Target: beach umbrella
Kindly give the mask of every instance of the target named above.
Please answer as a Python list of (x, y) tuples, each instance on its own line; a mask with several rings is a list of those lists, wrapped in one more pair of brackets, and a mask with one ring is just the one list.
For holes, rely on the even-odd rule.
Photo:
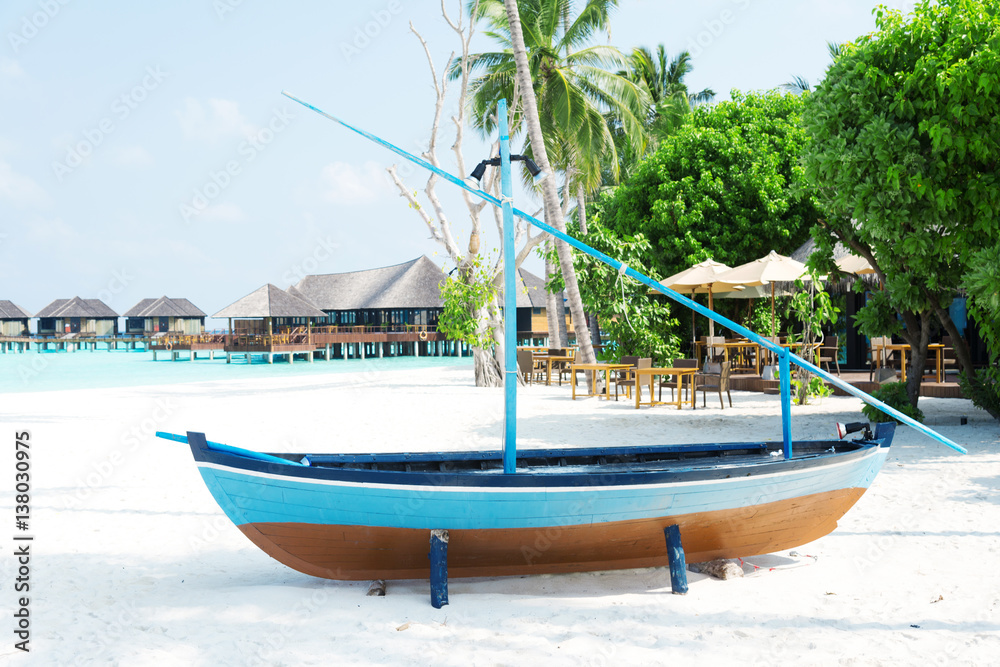
[(856, 255), (850, 254), (836, 260), (836, 264), (840, 270), (857, 275), (871, 274), (876, 273), (874, 269), (866, 259)]
[[(738, 289), (742, 286), (726, 283), (719, 283), (718, 275), (730, 270), (730, 267), (711, 259), (707, 259), (662, 280), (661, 285), (679, 292), (689, 293), (693, 296), (697, 293), (707, 293), (709, 297), (709, 309), (713, 311), (713, 292)], [(695, 343), (695, 314), (692, 310), (692, 342)], [(714, 321), (709, 319), (710, 335), (714, 337)]]
[(775, 304), (775, 282), (789, 282), (800, 278), (805, 281), (811, 279), (804, 264), (788, 257), (780, 255), (772, 250), (767, 256), (736, 267), (717, 276), (719, 282), (750, 287), (766, 285), (770, 286), (772, 309), (772, 329), (776, 331)]

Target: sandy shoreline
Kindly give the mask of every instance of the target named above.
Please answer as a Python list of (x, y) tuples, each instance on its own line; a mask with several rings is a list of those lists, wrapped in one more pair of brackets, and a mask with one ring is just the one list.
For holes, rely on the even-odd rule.
[[(213, 440), (272, 451), (406, 451), (498, 448), (502, 418), (502, 392), (471, 387), (471, 367), (455, 367), (197, 383), (167, 386), (5, 395), (0, 410), (8, 431), (32, 430), (32, 664), (111, 663), (136, 664), (507, 664), (688, 664), (715, 661), (768, 664), (793, 659), (798, 664), (991, 663), (1000, 652), (1000, 428), (966, 400), (922, 398), (928, 424), (971, 450), (964, 458), (908, 428), (900, 428), (883, 473), (833, 534), (788, 554), (749, 559), (762, 568), (746, 579), (720, 582), (692, 573), (687, 597), (669, 595), (669, 575), (660, 569), (515, 578), (452, 580), (450, 606), (433, 610), (425, 581), (390, 582), (387, 598), (365, 598), (366, 584), (317, 580), (287, 569), (260, 552), (226, 519), (204, 487), (185, 447), (153, 438), (153, 431), (203, 430)], [(628, 402), (570, 401), (568, 388), (532, 386), (519, 393), (520, 447), (778, 439), (778, 397), (734, 391), (734, 408), (679, 411), (663, 406), (635, 411)], [(795, 438), (830, 437), (834, 422), (861, 419), (859, 399), (834, 397), (793, 411)], [(12, 559), (3, 559), (4, 582), (14, 579)], [(12, 609), (15, 595), (5, 585), (3, 608)], [(0, 506), (8, 517), (14, 514), (9, 491)], [(10, 634), (0, 655), (16, 654)]]

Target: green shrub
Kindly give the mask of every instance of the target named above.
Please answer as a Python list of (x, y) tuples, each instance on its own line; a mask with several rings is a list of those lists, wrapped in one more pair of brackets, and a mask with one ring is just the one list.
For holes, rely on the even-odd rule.
[[(884, 385), (870, 395), (874, 397), (919, 422), (923, 423), (924, 415), (920, 409), (910, 404), (905, 383), (896, 382)], [(873, 406), (865, 403), (862, 408), (863, 414), (872, 422), (883, 422), (894, 421), (903, 423)]]
[(985, 410), (996, 419), (1000, 420), (1000, 368), (994, 367), (978, 368), (970, 378), (964, 373), (959, 376), (959, 380), (963, 395), (970, 399), (975, 406)]

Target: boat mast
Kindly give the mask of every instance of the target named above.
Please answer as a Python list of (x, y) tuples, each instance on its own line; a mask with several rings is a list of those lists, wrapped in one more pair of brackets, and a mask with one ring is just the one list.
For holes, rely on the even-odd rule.
[[(933, 439), (963, 454), (968, 453), (965, 448), (883, 402), (799, 356), (685, 296), (636, 271), (619, 261), (517, 208), (512, 208), (512, 213), (526, 222), (632, 278), (662, 293), (674, 301), (749, 339), (779, 357), (779, 376), (783, 389), (781, 403), (782, 417), (783, 450), (786, 458), (792, 458), (790, 393), (783, 388), (790, 387), (790, 367), (792, 363), (822, 378), (828, 382)], [(506, 201), (502, 201), (489, 193), (471, 186), (458, 177), (368, 132), (354, 126), (284, 91), (283, 95), (358, 134), (388, 149), (497, 207), (513, 207), (509, 196), (505, 195)]]
[(504, 359), (505, 363), (504, 384), (505, 401), (504, 420), (503, 458), (504, 474), (512, 474), (516, 472), (516, 390), (518, 380), (516, 362), (516, 297), (514, 231), (512, 200), (512, 184), (510, 164), (509, 135), (506, 99), (500, 99), (498, 106), (498, 120), (500, 151), (501, 187), (501, 202), (503, 226), (504, 310)]

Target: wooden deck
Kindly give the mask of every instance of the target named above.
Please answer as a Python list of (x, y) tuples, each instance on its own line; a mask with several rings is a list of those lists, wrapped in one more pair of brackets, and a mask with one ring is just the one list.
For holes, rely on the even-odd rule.
[[(925, 375), (920, 390), (920, 396), (948, 398), (964, 398), (960, 386), (956, 380), (956, 375), (953, 371), (944, 378), (952, 381), (937, 383), (933, 375)], [(775, 380), (763, 380), (760, 375), (748, 374), (735, 374), (731, 376), (730, 383), (733, 390), (751, 391), (777, 394), (779, 390), (779, 383)], [(877, 383), (869, 380), (869, 373), (865, 371), (844, 371), (838, 376), (843, 380), (863, 391), (870, 393), (875, 391), (881, 386)], [(834, 395), (843, 396), (849, 395), (839, 388), (830, 386), (834, 389)]]
[(400, 325), (390, 328), (366, 326), (316, 327), (309, 331), (302, 327), (293, 331), (272, 334), (250, 333), (206, 333), (194, 335), (178, 334), (97, 336), (79, 335), (0, 337), (0, 353), (15, 353), (55, 351), (103, 350), (106, 345), (109, 350), (144, 350), (176, 360), (214, 359), (216, 354), (225, 354), (228, 363), (234, 356), (248, 361), (260, 359), (272, 364), (276, 356), (291, 362), (297, 357), (310, 361), (314, 359), (360, 359), (407, 356), (471, 356), (472, 350), (463, 343), (447, 339), (444, 334), (422, 326)]

